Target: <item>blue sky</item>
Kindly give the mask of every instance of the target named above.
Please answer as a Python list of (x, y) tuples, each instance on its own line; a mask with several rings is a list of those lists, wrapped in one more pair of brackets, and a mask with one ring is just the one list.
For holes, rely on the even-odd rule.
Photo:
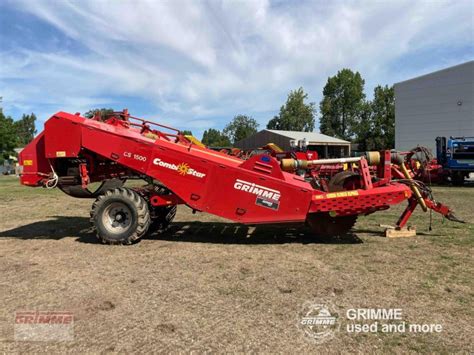
[(345, 67), (360, 71), (366, 82), (366, 91), (369, 97), (376, 84), (388, 85), (439, 69), (474, 59), (474, 1), (468, 1), (282, 1), (249, 0), (231, 1), (160, 1), (130, 0), (116, 1), (2, 0), (0, 4), (0, 93), (5, 113), (17, 118), (23, 113), (35, 112), (39, 118), (38, 129), (42, 128), (44, 121), (57, 111), (82, 112), (95, 107), (129, 108), (132, 114), (193, 131), (198, 138), (206, 128), (222, 129), (236, 114), (247, 114), (256, 118), (262, 129), (285, 101), (289, 91), (303, 86), (313, 102), (319, 103), (323, 87), (328, 77)]

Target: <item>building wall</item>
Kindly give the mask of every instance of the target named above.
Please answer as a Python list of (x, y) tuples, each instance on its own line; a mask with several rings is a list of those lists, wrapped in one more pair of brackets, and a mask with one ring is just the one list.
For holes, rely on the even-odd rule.
[[(291, 150), (290, 142), (292, 139), (288, 137), (268, 131), (263, 130), (247, 138), (235, 143), (235, 147), (246, 150), (256, 149), (269, 143), (273, 143), (286, 151)], [(345, 144), (337, 143), (319, 143), (308, 140), (308, 145), (311, 145), (318, 153), (320, 157), (333, 157), (350, 156), (350, 143)]]
[(396, 127), (395, 131), (396, 139), (395, 145), (397, 150), (408, 150), (418, 145), (425, 146), (435, 151), (435, 140), (437, 136), (474, 136), (474, 110), (473, 106), (474, 94), (474, 60), (466, 63), (403, 82), (395, 84), (395, 105)]
[(277, 145), (284, 150), (290, 150), (291, 146), (290, 145), (290, 138), (280, 135), (264, 130), (263, 130), (243, 140), (236, 142), (235, 145), (237, 148), (244, 149), (256, 149), (265, 145), (269, 143), (273, 143)]

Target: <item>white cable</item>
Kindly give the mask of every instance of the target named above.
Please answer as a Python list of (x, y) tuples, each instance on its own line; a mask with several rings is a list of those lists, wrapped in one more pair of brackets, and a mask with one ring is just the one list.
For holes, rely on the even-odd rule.
[(49, 159), (48, 160), (49, 164), (52, 172), (53, 172), (53, 177), (46, 182), (45, 187), (48, 189), (52, 189), (56, 187), (58, 182), (59, 178), (54, 169)]

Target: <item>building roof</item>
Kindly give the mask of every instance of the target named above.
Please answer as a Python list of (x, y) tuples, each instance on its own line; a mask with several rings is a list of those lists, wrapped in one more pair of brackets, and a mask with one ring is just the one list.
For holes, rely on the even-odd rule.
[(421, 75), (405, 80), (396, 83), (393, 85), (396, 85), (412, 81), (437, 75), (441, 73), (442, 73), (457, 69), (461, 67), (468, 66), (472, 66), (474, 65), (474, 61), (472, 60), (467, 62), (458, 64), (450, 67), (445, 68), (428, 73)]
[(324, 143), (331, 143), (350, 144), (350, 142), (337, 138), (314, 132), (289, 131), (281, 130), (273, 130), (267, 129), (265, 130), (276, 134), (280, 135), (296, 140), (301, 140), (306, 138), (307, 142)]

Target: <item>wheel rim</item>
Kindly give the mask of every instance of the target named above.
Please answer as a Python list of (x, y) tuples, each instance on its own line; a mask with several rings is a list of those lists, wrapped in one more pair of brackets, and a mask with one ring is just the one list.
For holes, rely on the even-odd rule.
[(132, 224), (132, 211), (126, 204), (118, 202), (113, 202), (106, 207), (102, 215), (102, 223), (105, 228), (111, 233), (118, 234), (122, 233), (128, 230)]

